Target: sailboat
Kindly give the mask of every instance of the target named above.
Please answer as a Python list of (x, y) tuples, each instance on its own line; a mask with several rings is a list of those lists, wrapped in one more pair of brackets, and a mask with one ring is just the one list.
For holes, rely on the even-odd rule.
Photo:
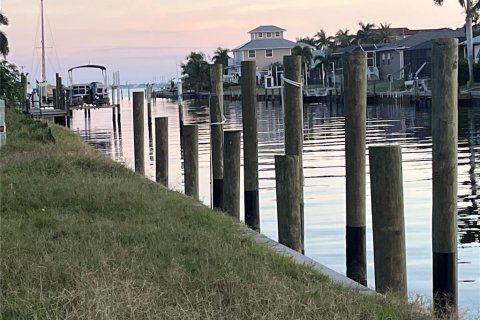
[(37, 81), (37, 86), (33, 88), (32, 95), (32, 102), (33, 108), (46, 108), (53, 107), (54, 96), (53, 95), (53, 90), (55, 86), (51, 84), (48, 84), (46, 74), (45, 51), (45, 41), (44, 18), (44, 2), (45, 1), (41, 0), (41, 81)]

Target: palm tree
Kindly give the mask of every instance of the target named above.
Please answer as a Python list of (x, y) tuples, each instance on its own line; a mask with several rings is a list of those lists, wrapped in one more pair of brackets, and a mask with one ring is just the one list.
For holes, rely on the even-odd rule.
[(302, 64), (302, 74), (304, 75), (305, 79), (305, 83), (307, 83), (307, 75), (308, 69), (307, 65), (310, 65), (313, 59), (311, 48), (307, 46), (302, 46), (298, 45), (294, 47), (293, 46), (291, 53), (292, 55), (296, 55), (301, 56)]
[(355, 40), (358, 44), (372, 42), (373, 40), (373, 29), (375, 28), (375, 24), (371, 23), (364, 24), (363, 22), (359, 22), (360, 29), (358, 30), (356, 35)]
[(320, 49), (327, 51), (332, 47), (332, 37), (328, 37), (323, 29), (320, 30), (320, 31), (316, 33), (314, 37), (316, 37), (315, 41), (315, 45)]
[(296, 42), (300, 42), (311, 45), (316, 47), (316, 40), (313, 38), (307, 36), (307, 37), (302, 38), (298, 38), (297, 37)]
[(392, 33), (392, 31), (390, 27), (392, 25), (389, 23), (384, 23), (386, 24), (381, 23), (379, 26), (378, 33), (378, 42), (381, 43), (387, 43), (391, 41)]
[(352, 40), (354, 37), (353, 35), (349, 34), (349, 30), (348, 29), (342, 30), (340, 29), (335, 35), (335, 43), (337, 46), (344, 47), (350, 45)]
[(321, 63), (317, 65), (317, 69), (319, 66), (323, 66), (323, 70), (324, 74), (322, 74), (322, 78), (323, 80), (325, 76), (330, 74), (332, 71), (332, 65), (337, 59), (337, 57), (330, 54), (326, 54), (325, 56), (316, 56), (314, 59), (314, 61), (318, 61)]
[(181, 64), (182, 74), (186, 76), (184, 79), (185, 86), (190, 88), (194, 88), (197, 93), (203, 88), (208, 86), (209, 80), (209, 73), (208, 64), (205, 58), (205, 54), (202, 52), (191, 52), (186, 58), (187, 62)]
[[(458, 0), (460, 5), (465, 9), (466, 17), (466, 21), (465, 25), (466, 31), (467, 53), (468, 66), (469, 70), (469, 80), (467, 86), (469, 88), (471, 87), (474, 81), (473, 72), (473, 66), (474, 62), (473, 53), (473, 38), (472, 23), (472, 19), (475, 14), (480, 8), (480, 0)], [(435, 4), (440, 6), (444, 4), (444, 0), (434, 0)]]
[[(0, 31), (0, 53), (5, 59), (9, 52), (8, 40), (6, 34), (2, 31)], [(8, 18), (1, 12), (0, 13), (0, 27), (1, 25), (5, 25), (5, 26), (9, 24)]]
[(228, 67), (228, 59), (230, 58), (228, 54), (229, 50), (229, 49), (219, 47), (215, 50), (213, 58), (213, 62), (217, 64), (222, 64), (224, 68), (225, 73), (227, 72), (226, 67)]

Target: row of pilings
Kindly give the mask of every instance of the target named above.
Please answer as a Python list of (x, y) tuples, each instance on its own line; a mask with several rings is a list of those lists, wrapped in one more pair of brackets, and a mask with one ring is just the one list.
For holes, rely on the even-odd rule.
[[(433, 286), (434, 307), (437, 314), (457, 313), (457, 142), (458, 110), (457, 89), (458, 43), (456, 39), (434, 40), (432, 55), (432, 124), (433, 176), (432, 202)], [(385, 144), (368, 146), (372, 209), (375, 279), (376, 290), (381, 293), (391, 292), (406, 301), (407, 297), (406, 255), (401, 145)], [(346, 183), (346, 272), (348, 277), (367, 287), (366, 228), (366, 151), (367, 61), (365, 52), (353, 52), (345, 56), (344, 80)], [(304, 253), (304, 182), (302, 158), (303, 144), (303, 114), (301, 60), (300, 56), (285, 56), (284, 61), (284, 101), (285, 155), (275, 155), (275, 169), (278, 227), (279, 242), (299, 252)], [(224, 130), (222, 68), (221, 64), (212, 64), (210, 70), (212, 89), (210, 97), (210, 130), (212, 185), (212, 203), (214, 208), (222, 210), (236, 218), (240, 219), (240, 151), (242, 130)], [(245, 223), (254, 230), (260, 231), (260, 217), (258, 183), (258, 153), (255, 72), (255, 61), (243, 61), (242, 65), (241, 94), (243, 116), (244, 192)], [(195, 199), (199, 199), (198, 174), (198, 125), (182, 125), (181, 143), (184, 154), (185, 193)], [(156, 181), (168, 187), (168, 118), (156, 118), (155, 122), (156, 146)], [(144, 175), (143, 124), (144, 92), (133, 92), (133, 104), (135, 171)], [(183, 109), (180, 102), (179, 116), (183, 119)]]

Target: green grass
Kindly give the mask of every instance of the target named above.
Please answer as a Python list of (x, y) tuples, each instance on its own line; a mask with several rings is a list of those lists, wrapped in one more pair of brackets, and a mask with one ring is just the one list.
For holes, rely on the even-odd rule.
[(25, 118), (14, 111), (7, 109), (8, 141), (0, 150), (1, 206), (1, 268), (0, 319), (429, 319), (427, 315), (420, 314), (416, 305), (406, 305), (389, 298), (365, 296), (333, 284), (310, 268), (296, 265), (287, 258), (275, 254), (251, 240), (233, 219), (210, 209), (183, 195), (166, 189), (136, 174), (94, 151), (71, 132), (55, 125), (51, 126), (52, 138), (46, 125)]

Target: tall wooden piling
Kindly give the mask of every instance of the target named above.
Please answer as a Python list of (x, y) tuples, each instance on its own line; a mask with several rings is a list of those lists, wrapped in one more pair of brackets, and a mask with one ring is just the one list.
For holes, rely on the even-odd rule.
[(144, 160), (144, 92), (133, 92), (133, 127), (134, 149), (134, 158), (135, 172), (145, 175)]
[(294, 155), (299, 156), (298, 166), (299, 174), (301, 182), (300, 189), (301, 237), (302, 248), (301, 252), (304, 253), (304, 218), (303, 183), (303, 163), (302, 159), (303, 145), (303, 94), (301, 84), (302, 80), (301, 73), (301, 56), (285, 56), (283, 60), (285, 68), (285, 79), (284, 109), (285, 153), (287, 155)]
[(457, 89), (458, 81), (458, 39), (434, 39), (432, 53), (432, 145), (433, 161), (432, 165), (433, 177), (432, 181), (433, 189), (432, 225), (433, 255), (433, 286), (434, 306), (437, 313), (456, 312), (458, 296), (457, 285), (457, 189), (458, 103), (458, 93)]
[(156, 182), (157, 182), (168, 188), (168, 117), (159, 117), (155, 119), (155, 144)]
[(402, 158), (400, 145), (369, 146), (369, 156), (371, 191), (373, 235), (374, 246), (375, 282), (376, 290), (381, 293), (390, 292), (407, 302), (406, 250), (405, 243), (404, 208), (402, 166)]
[(241, 66), (241, 71), (242, 77), (241, 82), (242, 104), (243, 130), (244, 166), (244, 199), (245, 223), (251, 228), (260, 232), (259, 202), (258, 181), (258, 151), (256, 93), (256, 65), (255, 61), (242, 61)]
[(65, 99), (63, 87), (62, 82), (62, 78), (60, 77), (58, 73), (56, 73), (56, 95), (54, 95), (54, 99), (55, 107), (58, 109), (64, 110), (65, 109), (65, 105), (64, 101)]
[(58, 96), (56, 87), (52, 89), (53, 100), (54, 108), (58, 109), (59, 108), (58, 103)]
[(28, 112), (27, 92), (28, 88), (27, 78), (25, 74), (22, 73), (21, 76), (22, 97), (21, 106), (22, 104), (22, 109), (27, 112)]
[(223, 66), (220, 64), (210, 64), (211, 89), (210, 104), (211, 142), (212, 164), (212, 175), (213, 179), (212, 184), (212, 190), (213, 208), (223, 208), (223, 187), (224, 183), (223, 170), (223, 101)]
[(366, 184), (365, 180), (366, 170), (365, 148), (366, 130), (367, 79), (367, 72), (366, 53), (361, 51), (348, 54), (344, 57), (345, 66), (344, 73), (345, 91), (344, 95), (345, 117), (345, 147), (346, 169), (346, 264), (347, 276), (363, 285), (367, 285), (366, 268), (366, 219), (365, 215), (366, 207)]
[(275, 169), (276, 191), (277, 212), (278, 230), (278, 238), (280, 243), (286, 246), (301, 253), (303, 248), (302, 239), (302, 230), (301, 213), (300, 209), (302, 189), (301, 188), (301, 178), (299, 169), (300, 163), (300, 157), (296, 155), (275, 155)]
[(239, 219), (240, 217), (240, 152), (241, 130), (225, 130), (224, 135), (224, 175), (223, 198), (223, 210), (229, 214)]
[(184, 136), (183, 140), (184, 142), (184, 176), (185, 194), (199, 200), (199, 177), (198, 173), (199, 169), (198, 156), (198, 125), (186, 125), (183, 132)]

